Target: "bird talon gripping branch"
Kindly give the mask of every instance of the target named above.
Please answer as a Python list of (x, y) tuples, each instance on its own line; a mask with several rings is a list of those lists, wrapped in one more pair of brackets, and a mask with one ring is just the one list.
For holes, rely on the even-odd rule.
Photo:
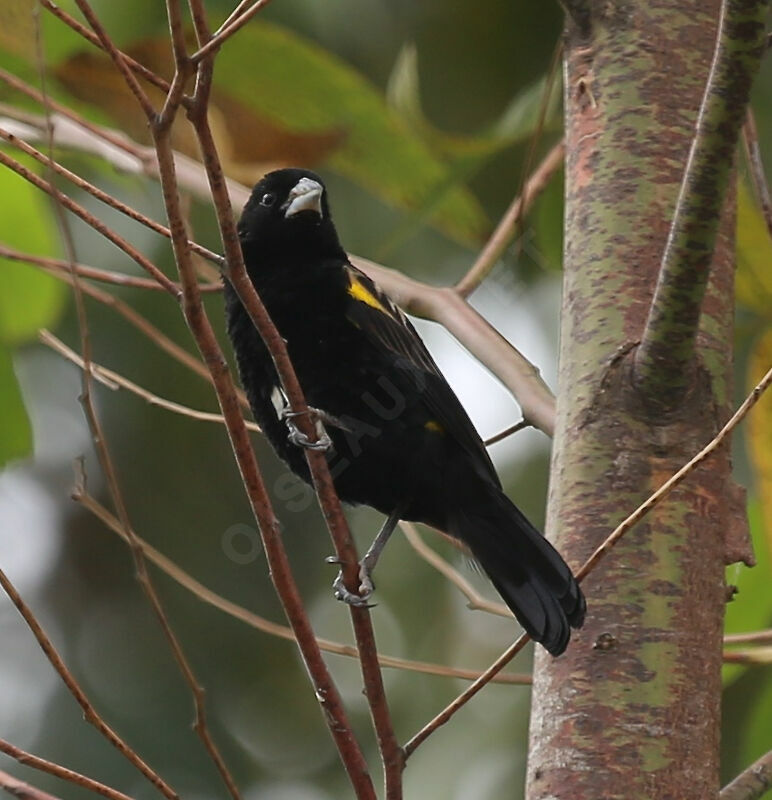
[(478, 433), (407, 317), (365, 274), (351, 265), (338, 239), (321, 179), (307, 170), (285, 169), (269, 173), (255, 186), (237, 226), (248, 273), (284, 341), (315, 420), (320, 441), (312, 443), (294, 426), (272, 358), (230, 283), (225, 281), (227, 323), (242, 381), (256, 419), (278, 455), (299, 476), (310, 483), (309, 470), (300, 446), (324, 450), (338, 495), (346, 503), (370, 505), (388, 517), (360, 566), (361, 596), (347, 590), (340, 574), (334, 583), (335, 597), (357, 606), (367, 606), (375, 563), (399, 519), (423, 522), (463, 541), (531, 637), (556, 656), (568, 645), (571, 628), (582, 626), (586, 601), (567, 564), (506, 496)]
[(372, 608), (376, 605), (368, 602), (372, 592), (363, 592), (360, 594), (353, 593), (347, 589), (344, 582), (342, 569), (336, 577), (333, 583), (333, 589), (335, 598), (340, 601), (352, 606), (360, 608)]

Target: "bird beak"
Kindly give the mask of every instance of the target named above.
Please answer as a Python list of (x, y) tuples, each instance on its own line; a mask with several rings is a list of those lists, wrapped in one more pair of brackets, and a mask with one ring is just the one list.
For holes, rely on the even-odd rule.
[(285, 211), (285, 219), (303, 211), (315, 211), (321, 218), (322, 214), (322, 206), (321, 201), (323, 190), (322, 184), (307, 177), (302, 177), (289, 193), (287, 201), (282, 207)]

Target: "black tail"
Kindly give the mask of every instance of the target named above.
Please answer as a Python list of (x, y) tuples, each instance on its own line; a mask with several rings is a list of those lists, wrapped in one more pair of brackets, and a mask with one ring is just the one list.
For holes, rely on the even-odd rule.
[(566, 649), (570, 636), (570, 628), (580, 628), (583, 622), (586, 606), (585, 599), (570, 569), (555, 549), (500, 490), (492, 486), (485, 502), (473, 504), (453, 513), (448, 532), (466, 543), (514, 615), (535, 642), (539, 642), (555, 657)]

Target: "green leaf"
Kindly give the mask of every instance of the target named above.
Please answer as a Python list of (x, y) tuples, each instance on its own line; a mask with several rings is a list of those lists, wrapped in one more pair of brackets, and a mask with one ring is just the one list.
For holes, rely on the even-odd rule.
[(546, 94), (549, 77), (545, 76), (520, 92), (502, 113), (498, 120), (485, 131), (475, 136), (455, 135), (440, 131), (426, 118), (421, 104), (417, 49), (413, 44), (407, 44), (402, 49), (396, 61), (387, 86), (387, 98), (389, 103), (412, 128), (434, 148), (444, 153), (448, 158), (474, 162), (477, 167), (500, 150), (523, 141), (534, 133), (538, 125), (545, 99), (548, 105), (544, 110), (544, 127), (548, 130), (559, 121), (557, 113), (559, 108), (560, 92), (553, 86), (547, 99)]
[(4, 467), (9, 461), (25, 457), (32, 452), (32, 430), (14, 371), (10, 354), (6, 348), (0, 345), (0, 468)]
[[(66, 295), (66, 285), (32, 266), (0, 257), (0, 341), (12, 344), (20, 343), (34, 336), (40, 328), (52, 325), (61, 311)], [(52, 255), (56, 253), (56, 235), (50, 207), (41, 192), (19, 176), (7, 169), (0, 171), (0, 243), (16, 250), (37, 255)]]
[[(445, 184), (449, 172), (447, 167), (386, 103), (377, 89), (337, 57), (290, 32), (261, 21), (244, 29), (224, 46), (216, 61), (215, 84), (220, 91), (295, 133), (341, 131), (341, 143), (327, 162), (331, 168), (367, 189), (387, 203), (410, 210), (421, 209), (435, 198), (437, 187)], [(463, 186), (453, 186), (434, 207), (431, 222), (452, 238), (467, 243), (479, 240), (489, 225), (475, 197)]]

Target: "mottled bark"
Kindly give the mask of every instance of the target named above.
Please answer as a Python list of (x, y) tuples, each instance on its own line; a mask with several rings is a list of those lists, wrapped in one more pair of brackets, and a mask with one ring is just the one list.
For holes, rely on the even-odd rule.
[[(567, 127), (565, 268), (557, 417), (547, 532), (574, 566), (582, 562), (622, 518), (709, 441), (727, 417), (730, 406), (733, 299), (733, 214), (727, 210), (720, 227), (696, 343), (695, 379), (683, 402), (666, 415), (655, 415), (630, 381), (633, 357), (646, 320), (713, 53), (719, 2), (592, 0), (580, 30), (568, 22), (565, 77)], [(701, 467), (628, 535), (583, 585), (588, 595), (588, 619), (564, 656), (554, 660), (538, 652), (536, 658), (527, 795), (530, 800), (640, 798), (690, 800), (717, 797), (720, 678), (726, 543), (742, 541), (743, 517), (737, 506), (741, 495), (731, 482), (729, 455), (724, 450)]]

